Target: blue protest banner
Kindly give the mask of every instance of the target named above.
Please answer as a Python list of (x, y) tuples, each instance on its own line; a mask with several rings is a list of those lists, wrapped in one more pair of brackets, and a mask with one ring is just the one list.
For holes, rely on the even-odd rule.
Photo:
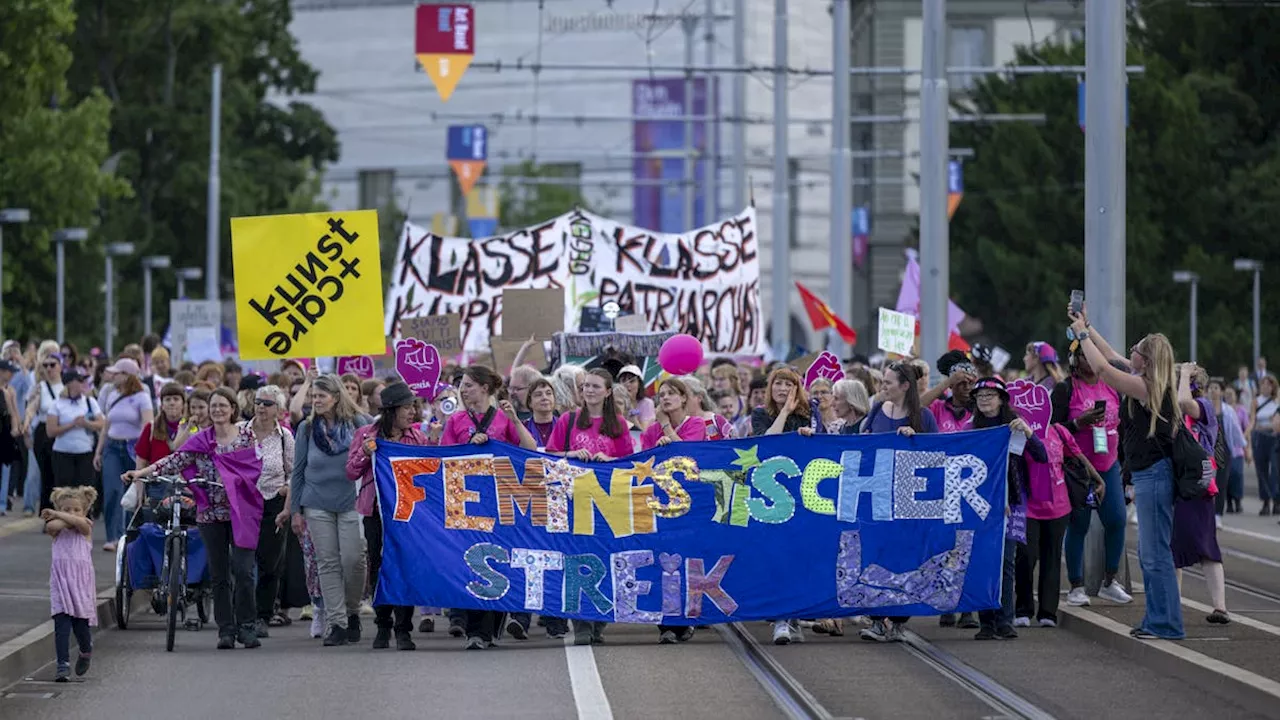
[(570, 618), (634, 623), (697, 624), (782, 618), (824, 618), (866, 614), (918, 616), (998, 607), (1004, 540), (1009, 429), (995, 428), (962, 433), (914, 436), (769, 436), (717, 442), (675, 443), (613, 462), (583, 462), (531, 452), (503, 444), (421, 447), (379, 442), (374, 466), (384, 530), (383, 559), (376, 603), (533, 612)]

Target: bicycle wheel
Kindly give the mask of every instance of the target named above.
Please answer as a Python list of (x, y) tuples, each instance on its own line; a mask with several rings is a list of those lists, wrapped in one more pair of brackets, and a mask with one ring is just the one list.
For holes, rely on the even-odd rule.
[(167, 584), (167, 595), (166, 650), (172, 652), (174, 648), (176, 632), (180, 615), (184, 613), (185, 595), (185, 565), (183, 561), (185, 553), (185, 539), (181, 535), (170, 538), (166, 546), (168, 577), (164, 580)]
[(122, 547), (117, 556), (117, 580), (115, 592), (115, 611), (117, 628), (127, 631), (131, 608), (132, 592), (128, 570), (127, 554)]

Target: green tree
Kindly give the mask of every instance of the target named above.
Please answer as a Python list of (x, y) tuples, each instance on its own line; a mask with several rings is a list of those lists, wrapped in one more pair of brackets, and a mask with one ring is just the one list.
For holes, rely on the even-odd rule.
[[(1233, 51), (1245, 35), (1231, 35), (1221, 11), (1199, 10), (1209, 21), (1199, 25), (1184, 16), (1188, 7), (1154, 2), (1132, 30), (1128, 62), (1146, 66), (1129, 84), (1130, 126), (1127, 135), (1127, 323), (1130, 342), (1149, 332), (1166, 332), (1183, 358), (1188, 353), (1187, 288), (1170, 281), (1174, 270), (1192, 270), (1201, 274), (1199, 358), (1212, 372), (1229, 373), (1236, 363), (1247, 361), (1251, 346), (1249, 278), (1232, 270), (1232, 259), (1244, 256), (1280, 263), (1280, 247), (1269, 241), (1280, 191), (1280, 157), (1270, 133), (1280, 115), (1280, 105), (1255, 77), (1265, 66), (1238, 67)], [(1012, 348), (1035, 338), (1065, 345), (1063, 307), (1071, 289), (1084, 287), (1084, 133), (1078, 128), (1075, 77), (1047, 76), (989, 77), (980, 82), (972, 98), (978, 112), (1044, 112), (1046, 124), (958, 125), (952, 129), (952, 145), (975, 147), (976, 157), (965, 165), (966, 195), (951, 225), (954, 297), (966, 310), (982, 319), (989, 339)], [(1017, 64), (1084, 64), (1084, 46), (1052, 45), (1018, 53)], [(1264, 346), (1279, 339), (1275, 330), (1264, 328)], [(1251, 48), (1244, 56), (1244, 63), (1263, 62)], [(1266, 291), (1263, 302), (1280, 300), (1280, 292)], [(1239, 21), (1231, 21), (1228, 27), (1244, 31)]]
[[(125, 197), (129, 187), (100, 170), (107, 156), (110, 104), (100, 91), (77, 97), (68, 92), (66, 76), (73, 59), (68, 41), (76, 26), (71, 0), (26, 0), (0, 4), (0, 86), (3, 90), (4, 106), (0, 121), (0, 207), (23, 207), (31, 210), (30, 224), (5, 227), (4, 300), (4, 329), (7, 337), (36, 338), (53, 336), (55, 312), (53, 231), (63, 227), (91, 227), (99, 198)], [(92, 300), (100, 294), (95, 282), (76, 282), (83, 267), (100, 267), (101, 243), (97, 235), (87, 248), (68, 248), (67, 312), (69, 324), (79, 315), (79, 309), (101, 306)]]
[[(124, 278), (136, 273), (141, 255), (170, 255), (174, 266), (205, 264), (212, 66), (222, 64), (220, 239), (221, 296), (230, 297), (233, 271), (228, 218), (308, 210), (319, 207), (318, 177), (326, 164), (338, 158), (336, 133), (314, 107), (289, 98), (314, 90), (317, 73), (302, 59), (289, 27), (291, 13), (288, 0), (244, 0), (211, 3), (206, 0), (120, 0), (110, 3), (76, 0), (80, 12), (71, 87), (85, 95), (99, 88), (113, 101), (111, 150), (120, 154), (119, 174), (135, 187), (135, 196), (106, 203), (102, 231), (110, 239), (131, 240), (138, 246), (136, 256), (120, 264)], [(137, 283), (125, 283), (119, 303), (121, 342), (139, 334), (141, 299)], [(156, 298), (172, 298), (174, 281), (169, 273), (156, 273)], [(163, 327), (165, 302), (158, 303), (156, 322)]]

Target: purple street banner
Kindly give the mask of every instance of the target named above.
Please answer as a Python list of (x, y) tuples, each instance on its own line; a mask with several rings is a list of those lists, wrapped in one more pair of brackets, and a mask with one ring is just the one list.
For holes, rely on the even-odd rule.
[[(719, 114), (714, 85), (709, 109), (706, 79), (694, 78), (692, 102), (686, 102), (684, 77), (634, 80), (632, 86), (632, 112), (637, 119), (633, 123), (634, 179), (640, 181), (633, 190), (633, 224), (657, 232), (682, 233), (710, 222), (716, 207), (709, 208), (704, 186), (705, 160), (695, 161), (695, 197), (693, 218), (685, 218), (684, 170), (686, 161), (686, 123), (678, 118), (688, 115), (702, 116)], [(693, 147), (700, 157), (718, 155), (718, 138), (714, 136), (715, 123), (697, 120), (693, 125)]]
[(378, 441), (374, 465), (385, 540), (375, 603), (524, 612), (591, 621), (691, 625), (784, 618), (832, 618), (858, 615), (923, 616), (998, 608), (1004, 547), (1009, 428), (1000, 427), (959, 433), (918, 435), (778, 435), (725, 441), (678, 442), (609, 462), (586, 462), (547, 455), (493, 441), (457, 446), (411, 446)]

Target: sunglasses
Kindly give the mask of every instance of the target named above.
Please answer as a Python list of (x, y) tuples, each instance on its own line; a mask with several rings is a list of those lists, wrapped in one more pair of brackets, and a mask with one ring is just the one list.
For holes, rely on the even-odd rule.
[(1134, 344), (1130, 349), (1130, 354), (1137, 354), (1149, 360), (1150, 359), (1149, 355), (1141, 350), (1139, 344)]
[(265, 407), (269, 408), (277, 405), (276, 401), (267, 399), (257, 398), (254, 402), (255, 406)]
[(56, 362), (46, 362), (41, 365), (46, 368), (55, 368), (60, 366), (60, 363)]

